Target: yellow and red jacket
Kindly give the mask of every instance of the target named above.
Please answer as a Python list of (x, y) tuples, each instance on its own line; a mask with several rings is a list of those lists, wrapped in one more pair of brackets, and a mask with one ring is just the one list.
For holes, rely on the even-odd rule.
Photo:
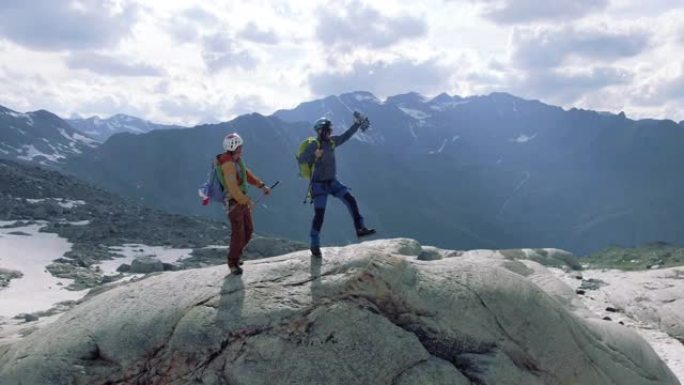
[(249, 203), (249, 198), (246, 194), (247, 187), (247, 183), (254, 186), (261, 187), (265, 184), (249, 170), (245, 165), (242, 159), (235, 160), (231, 154), (223, 153), (216, 158), (222, 172), (222, 181), (224, 188), (228, 195), (229, 199), (234, 199), (239, 204), (245, 205)]

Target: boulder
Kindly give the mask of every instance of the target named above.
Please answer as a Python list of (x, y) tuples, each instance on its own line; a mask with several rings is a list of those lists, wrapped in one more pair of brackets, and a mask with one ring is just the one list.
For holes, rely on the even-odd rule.
[(258, 259), (260, 258), (278, 256), (300, 250), (304, 250), (310, 247), (306, 244), (301, 242), (297, 242), (285, 239), (257, 236), (255, 236), (247, 245), (244, 252), (244, 259)]
[(142, 256), (134, 259), (131, 264), (129, 272), (136, 274), (146, 274), (154, 272), (159, 272), (164, 271), (164, 266), (162, 262), (154, 256)]
[(8, 385), (36, 383), (65, 384), (83, 383), (160, 384), (433, 384), (562, 385), (579, 384), (666, 385), (680, 383), (643, 338), (619, 324), (584, 318), (557, 299), (576, 294), (568, 287), (564, 291), (544, 273), (544, 267), (532, 261), (521, 261), (529, 270), (526, 277), (500, 266), (508, 260), (495, 252), (481, 252), (478, 258), (459, 257), (427, 262), (398, 253), (399, 241), (368, 242), (341, 248), (326, 248), (323, 260), (310, 257), (308, 250), (245, 263), (243, 276), (228, 275), (225, 266), (170, 272), (121, 285), (89, 298), (45, 328), (35, 332), (0, 353), (0, 383)]
[(0, 289), (4, 288), (8, 286), (9, 286), (9, 282), (13, 279), (19, 278), (23, 277), (23, 273), (19, 271), (2, 268), (0, 268)]

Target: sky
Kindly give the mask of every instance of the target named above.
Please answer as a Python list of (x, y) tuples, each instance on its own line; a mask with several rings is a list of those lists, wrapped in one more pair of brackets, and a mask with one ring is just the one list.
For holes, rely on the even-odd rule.
[(173, 0), (0, 0), (0, 105), (22, 112), (45, 108), (64, 117), (99, 115), (103, 118), (121, 112), (161, 123), (192, 124), (230, 120), (240, 114), (257, 112), (268, 115), (279, 109), (293, 108), (302, 102), (352, 91), (368, 91), (381, 98), (416, 91), (428, 97), (443, 93), (464, 96), (503, 92), (568, 108), (575, 107), (618, 113), (623, 110), (629, 118), (684, 119), (684, 0), (423, 0), (362, 1), (358, 0), (185, 1)]

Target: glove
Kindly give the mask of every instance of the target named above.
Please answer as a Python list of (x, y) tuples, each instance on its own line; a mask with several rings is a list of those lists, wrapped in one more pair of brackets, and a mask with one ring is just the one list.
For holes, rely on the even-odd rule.
[(370, 123), (369, 118), (357, 111), (356, 110), (353, 114), (355, 119), (354, 122), (359, 125), (359, 128), (363, 131), (367, 130), (370, 125)]
[(364, 120), (368, 120), (366, 119), (368, 118), (361, 113), (357, 111), (354, 111), (353, 115), (355, 120), (353, 121), (358, 124), (362, 124)]

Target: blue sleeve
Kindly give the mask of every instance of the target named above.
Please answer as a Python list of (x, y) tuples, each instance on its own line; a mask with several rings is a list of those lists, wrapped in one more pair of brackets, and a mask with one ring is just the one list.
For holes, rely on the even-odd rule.
[(355, 122), (344, 133), (338, 136), (332, 136), (331, 138), (334, 142), (336, 146), (340, 146), (341, 145), (350, 139), (358, 130), (360, 126), (360, 124), (356, 122)]
[(310, 164), (314, 163), (315, 159), (315, 151), (318, 147), (315, 141), (309, 144), (309, 145), (301, 155), (300, 160), (306, 163)]

